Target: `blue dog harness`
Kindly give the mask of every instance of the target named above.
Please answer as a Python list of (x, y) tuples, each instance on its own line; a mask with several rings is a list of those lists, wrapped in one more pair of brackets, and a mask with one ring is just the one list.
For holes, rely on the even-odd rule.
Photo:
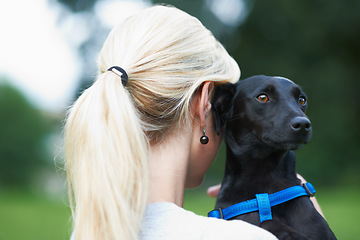
[(315, 190), (311, 183), (307, 183), (298, 186), (294, 186), (272, 194), (268, 195), (267, 193), (257, 194), (255, 199), (244, 201), (223, 209), (219, 208), (212, 211), (208, 213), (208, 217), (211, 217), (228, 220), (229, 219), (243, 214), (252, 212), (259, 211), (260, 221), (261, 222), (272, 219), (271, 207), (275, 206), (299, 197), (304, 196), (314, 196)]

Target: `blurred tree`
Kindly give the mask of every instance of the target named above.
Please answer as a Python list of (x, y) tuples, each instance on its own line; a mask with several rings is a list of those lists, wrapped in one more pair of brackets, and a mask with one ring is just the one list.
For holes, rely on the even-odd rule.
[(57, 1), (64, 5), (69, 9), (74, 12), (78, 12), (87, 11), (91, 10), (94, 6), (94, 4), (98, 1), (96, 0), (59, 0)]
[(49, 133), (50, 125), (43, 115), (28, 102), (20, 92), (13, 87), (0, 80), (0, 187), (5, 187), (11, 185), (23, 186), (27, 185), (31, 182), (31, 178), (39, 167), (44, 166), (50, 154), (46, 151), (45, 140)]

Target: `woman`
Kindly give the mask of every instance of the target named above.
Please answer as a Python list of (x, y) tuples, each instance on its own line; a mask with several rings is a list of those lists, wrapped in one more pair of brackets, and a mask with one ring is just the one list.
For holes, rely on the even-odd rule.
[(128, 18), (112, 30), (101, 51), (98, 63), (99, 74), (94, 84), (83, 92), (70, 111), (65, 128), (66, 165), (70, 200), (74, 222), (74, 239), (232, 239), (275, 239), (274, 236), (262, 229), (241, 221), (226, 221), (199, 216), (182, 209), (184, 189), (198, 186), (202, 182), (204, 175), (214, 158), (221, 142), (221, 136), (217, 136), (214, 129), (211, 111), (211, 99), (214, 88), (221, 84), (238, 81), (240, 74), (239, 67), (222, 46), (204, 26), (195, 18), (175, 8), (162, 6), (155, 6)]

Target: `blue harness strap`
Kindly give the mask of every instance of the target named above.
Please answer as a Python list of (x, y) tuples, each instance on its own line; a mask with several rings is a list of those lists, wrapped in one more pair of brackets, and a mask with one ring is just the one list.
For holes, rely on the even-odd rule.
[(262, 193), (264, 194), (256, 194), (256, 197), (258, 204), (259, 211), (260, 221), (261, 222), (272, 219), (271, 207), (269, 199), (269, 195), (266, 193)]
[(297, 186), (294, 186), (280, 191), (269, 195), (266, 193), (256, 194), (256, 198), (236, 204), (224, 209), (219, 208), (212, 211), (208, 213), (208, 217), (220, 218), (226, 220), (243, 214), (252, 212), (259, 211), (260, 221), (261, 222), (272, 219), (271, 207), (275, 206), (299, 197), (304, 196), (314, 196), (315, 190), (311, 183), (308, 183)]

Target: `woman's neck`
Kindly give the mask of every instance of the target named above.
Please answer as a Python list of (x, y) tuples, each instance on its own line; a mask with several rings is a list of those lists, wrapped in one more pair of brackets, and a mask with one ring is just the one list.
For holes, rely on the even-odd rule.
[(162, 202), (172, 202), (181, 207), (183, 206), (183, 201), (186, 177), (188, 165), (192, 135), (191, 131), (182, 131), (181, 134), (174, 134), (170, 136), (162, 143), (152, 146), (149, 153), (150, 183), (150, 190), (149, 203)]

